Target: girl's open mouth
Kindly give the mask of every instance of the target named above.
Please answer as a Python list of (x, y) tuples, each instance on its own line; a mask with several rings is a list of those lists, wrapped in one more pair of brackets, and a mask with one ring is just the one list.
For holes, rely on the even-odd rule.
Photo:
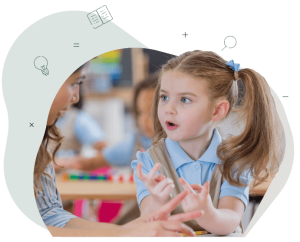
[(168, 131), (169, 130), (173, 130), (177, 128), (179, 126), (169, 121), (164, 122), (166, 123)]

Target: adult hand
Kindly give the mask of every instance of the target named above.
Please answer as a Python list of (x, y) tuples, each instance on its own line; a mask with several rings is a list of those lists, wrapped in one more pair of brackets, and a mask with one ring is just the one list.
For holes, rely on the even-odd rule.
[[(203, 187), (199, 184), (188, 184), (183, 178), (179, 178), (179, 180), (178, 180), (182, 186), (183, 186), (184, 190), (188, 192), (188, 194), (184, 199), (182, 202), (182, 207), (185, 212), (188, 212), (198, 210), (202, 210), (206, 213), (207, 213), (213, 209), (214, 209), (211, 198), (209, 192), (209, 182), (206, 182)], [(199, 191), (197, 195), (194, 190)]]
[(177, 236), (183, 236), (177, 232), (183, 233), (189, 236), (196, 236), (193, 230), (181, 222), (184, 222), (190, 220), (201, 217), (204, 212), (200, 210), (191, 212), (168, 216), (170, 212), (174, 210), (184, 198), (189, 194), (186, 190), (178, 195), (159, 209), (149, 214), (147, 214), (137, 219), (122, 226), (124, 231), (120, 233), (124, 236)]
[(108, 143), (104, 141), (100, 141), (96, 143), (93, 145), (93, 148), (100, 151), (109, 145), (108, 144)]
[(87, 171), (89, 171), (101, 168), (101, 167), (106, 166), (108, 165), (105, 160), (101, 152), (97, 151), (96, 156), (91, 158), (86, 158), (82, 156), (79, 155), (77, 160), (73, 164), (70, 168), (75, 169)]
[(56, 171), (60, 171), (60, 170), (73, 168), (74, 165), (77, 164), (77, 163), (80, 158), (79, 154), (78, 156), (77, 154), (76, 156), (68, 158), (55, 158), (55, 163), (58, 165), (54, 165), (55, 172)]
[(168, 178), (164, 178), (166, 177), (160, 174), (156, 175), (155, 175), (157, 171), (158, 171), (160, 167), (159, 163), (155, 164), (153, 168), (149, 171), (148, 175), (144, 174), (142, 171), (142, 164), (140, 161), (137, 165), (136, 174), (139, 179), (144, 183), (147, 188), (147, 189), (151, 195), (151, 199), (156, 203), (160, 205), (159, 207), (163, 205), (168, 202), (170, 198), (170, 194), (173, 188), (175, 187), (172, 179)]

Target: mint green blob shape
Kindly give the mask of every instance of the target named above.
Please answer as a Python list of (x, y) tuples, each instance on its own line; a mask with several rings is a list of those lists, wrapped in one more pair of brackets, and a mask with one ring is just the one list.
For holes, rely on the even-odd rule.
[[(85, 62), (96, 56), (113, 50), (127, 48), (148, 48), (110, 21), (94, 30), (87, 18), (87, 12), (77, 11), (67, 11), (48, 16), (35, 23), (25, 30), (12, 45), (5, 62), (3, 72), (3, 94), (7, 106), (9, 121), (9, 129), (4, 160), (4, 172), (8, 189), (14, 201), (21, 211), (31, 220), (42, 227), (47, 228), (42, 220), (36, 205), (33, 189), (33, 173), (35, 159), (44, 134), (49, 110), (56, 94), (61, 86), (73, 71)], [(278, 96), (271, 89), (279, 115), (285, 131), (286, 141), (285, 155), (278, 173), (271, 184), (264, 198), (245, 232), (244, 237), (247, 234), (273, 201), (285, 185), (291, 171), (294, 154), (294, 147), (292, 133), (284, 109)], [(38, 56), (46, 56), (48, 63), (49, 75), (45, 76), (34, 67), (33, 61)], [(79, 43), (80, 48), (74, 48), (73, 43)], [(30, 123), (34, 123), (34, 128), (30, 128)]]
[[(87, 12), (79, 11), (67, 11), (48, 16), (38, 21), (26, 29), (13, 44), (8, 54), (4, 65), (3, 76), (3, 92), (8, 111), (9, 127), (4, 163), (5, 179), (10, 193), (17, 206), (31, 220), (42, 227), (46, 228), (42, 220), (36, 205), (33, 188), (33, 173), (36, 156), (44, 134), (48, 115), (53, 100), (59, 89), (72, 72), (85, 62), (99, 55), (116, 49), (133, 48), (145, 48), (147, 47), (120, 28), (111, 21), (96, 29), (92, 27), (87, 17)], [(44, 76), (34, 65), (34, 59), (38, 56), (45, 56), (48, 61), (49, 76)], [(80, 43), (80, 48), (73, 48), (74, 43)], [(34, 122), (34, 128), (28, 126)]]

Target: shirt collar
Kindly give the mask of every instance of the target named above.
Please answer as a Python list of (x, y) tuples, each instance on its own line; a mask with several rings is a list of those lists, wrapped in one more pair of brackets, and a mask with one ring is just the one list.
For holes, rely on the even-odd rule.
[[(169, 154), (175, 168), (176, 169), (182, 165), (186, 163), (194, 162), (186, 153), (181, 147), (177, 141), (173, 141), (168, 138), (166, 138), (165, 143)], [(205, 152), (197, 161), (201, 161), (214, 163), (218, 164), (219, 163), (219, 159), (217, 156), (217, 149), (219, 145), (222, 141), (222, 139), (217, 129), (215, 128), (213, 132), (213, 136), (210, 144), (208, 148)]]

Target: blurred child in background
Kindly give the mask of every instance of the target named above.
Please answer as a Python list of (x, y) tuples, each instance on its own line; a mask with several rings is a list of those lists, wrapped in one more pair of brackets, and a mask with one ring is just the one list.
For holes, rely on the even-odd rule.
[[(56, 163), (60, 166), (55, 166), (55, 170), (59, 170), (63, 168), (67, 168), (72, 166), (75, 163), (82, 158), (79, 154), (84, 146), (88, 146), (92, 147), (96, 150), (100, 151), (108, 144), (104, 141), (105, 135), (103, 131), (99, 125), (89, 114), (82, 110), (83, 103), (82, 98), (81, 91), (80, 93), (80, 101), (72, 106), (57, 122), (56, 125), (60, 130), (62, 135), (64, 138), (59, 150), (56, 155)], [(91, 158), (85, 158), (86, 162)]]
[[(72, 162), (68, 163), (65, 167), (75, 169), (90, 171), (109, 165), (114, 166), (130, 167), (132, 160), (134, 160), (136, 152), (139, 151), (144, 152), (153, 145), (151, 139), (154, 133), (153, 122), (151, 116), (151, 111), (152, 101), (157, 83), (158, 77), (158, 73), (154, 73), (144, 80), (140, 82), (134, 87), (133, 106), (132, 110), (135, 121), (136, 122), (137, 130), (118, 143), (112, 146), (106, 147), (93, 158), (78, 157)], [(115, 223), (120, 224), (120, 225), (132, 220), (140, 216), (140, 212), (136, 201), (126, 201), (122, 207), (118, 217)], [(109, 210), (110, 216), (112, 213), (111, 209), (107, 209), (108, 204), (102, 201), (100, 212), (104, 212)]]
[[(56, 154), (56, 164), (54, 164), (54, 168), (56, 172), (64, 169), (69, 167), (73, 164), (77, 162), (77, 160), (83, 158), (80, 154), (84, 146), (85, 147), (91, 147), (95, 149), (96, 153), (102, 149), (108, 144), (104, 141), (105, 136), (104, 132), (98, 124), (89, 114), (82, 110), (83, 102), (82, 98), (81, 91), (79, 91), (79, 102), (72, 105), (68, 111), (64, 113), (64, 115), (60, 117), (56, 123), (56, 125), (59, 129), (62, 136), (64, 137), (60, 147)], [(64, 200), (63, 205), (64, 209), (71, 212), (73, 207), (73, 200)], [(50, 140), (49, 145), (49, 149), (52, 150), (55, 148), (55, 143)], [(85, 158), (87, 161), (93, 158)]]

